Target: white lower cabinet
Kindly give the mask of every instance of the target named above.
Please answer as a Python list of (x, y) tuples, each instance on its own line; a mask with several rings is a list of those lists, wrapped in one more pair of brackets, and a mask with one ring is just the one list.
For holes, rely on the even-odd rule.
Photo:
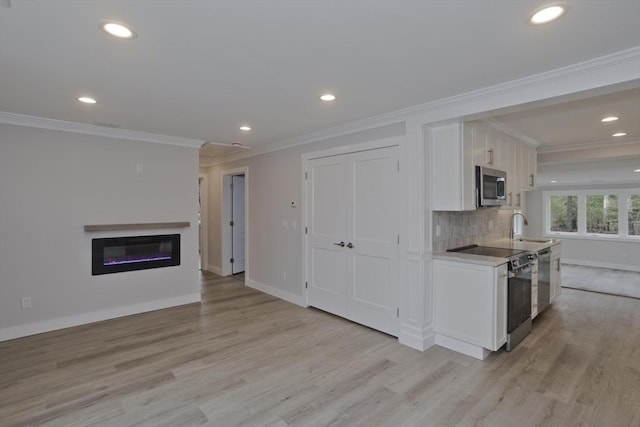
[(433, 261), (436, 344), (482, 360), (492, 351), (496, 351), (506, 343), (507, 335), (507, 287), (508, 273), (506, 264), (494, 266), (437, 259)]

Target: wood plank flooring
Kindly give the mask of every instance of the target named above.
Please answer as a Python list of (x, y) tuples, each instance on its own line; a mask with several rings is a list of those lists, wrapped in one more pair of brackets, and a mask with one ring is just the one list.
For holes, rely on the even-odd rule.
[(327, 426), (640, 426), (640, 300), (565, 289), (554, 305), (534, 321), (534, 331), (511, 354), (500, 350), (482, 362), (436, 346), (422, 353), (399, 344), (396, 339), (314, 309), (304, 309), (244, 286), (238, 280), (206, 274), (203, 279), (203, 303), (157, 311), (0, 343), (0, 426), (13, 426)]

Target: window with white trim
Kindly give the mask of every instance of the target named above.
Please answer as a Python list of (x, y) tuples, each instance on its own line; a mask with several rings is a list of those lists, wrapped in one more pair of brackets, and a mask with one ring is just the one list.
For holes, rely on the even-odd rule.
[(551, 235), (572, 236), (590, 238), (611, 238), (640, 239), (640, 189), (625, 189), (621, 190), (583, 190), (561, 191), (544, 191), (544, 228), (546, 234)]

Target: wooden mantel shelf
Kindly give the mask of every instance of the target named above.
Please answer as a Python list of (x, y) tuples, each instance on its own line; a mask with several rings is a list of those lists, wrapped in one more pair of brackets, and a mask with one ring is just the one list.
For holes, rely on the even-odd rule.
[(136, 230), (151, 229), (174, 228), (183, 228), (190, 227), (190, 221), (183, 221), (181, 222), (167, 222), (145, 223), (133, 223), (111, 224), (84, 225), (85, 232), (114, 231), (121, 230)]

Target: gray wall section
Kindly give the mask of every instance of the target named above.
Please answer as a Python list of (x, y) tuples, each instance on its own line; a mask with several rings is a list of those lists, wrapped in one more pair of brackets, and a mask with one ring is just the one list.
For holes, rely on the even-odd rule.
[[(155, 301), (169, 301), (200, 294), (197, 267), (197, 232), (198, 149), (7, 125), (3, 124), (1, 130), (0, 154), (0, 325), (2, 329), (34, 324), (53, 325), (64, 317), (90, 321), (94, 312), (130, 314), (125, 307), (147, 306)], [(122, 235), (181, 233), (181, 266), (98, 276), (91, 276), (91, 238)], [(85, 233), (84, 224), (159, 222), (190, 221), (192, 225), (187, 228), (125, 232)], [(22, 296), (31, 296), (33, 308), (21, 309), (20, 301)], [(136, 173), (136, 164), (143, 165), (143, 173)]]
[[(637, 270), (640, 265), (640, 242), (622, 242), (575, 238), (560, 238), (562, 242), (562, 260), (573, 261), (582, 265), (586, 265), (633, 270)], [(543, 215), (543, 190), (526, 192), (526, 212), (529, 222), (529, 226), (525, 228), (525, 236), (530, 237), (539, 237), (544, 235)]]
[[(302, 234), (304, 230), (304, 222), (302, 216), (302, 154), (332, 148), (351, 145), (405, 134), (404, 122), (286, 149), (208, 168), (209, 183), (209, 265), (215, 268), (221, 268), (221, 199), (221, 173), (225, 170), (248, 166), (249, 215), (248, 278), (262, 284), (298, 297), (303, 295), (302, 263), (303, 259)], [(291, 201), (298, 203), (296, 209), (290, 206)], [(283, 220), (287, 220), (287, 228), (283, 227)], [(282, 273), (286, 271), (286, 280)], [(296, 229), (292, 226), (295, 221)]]

